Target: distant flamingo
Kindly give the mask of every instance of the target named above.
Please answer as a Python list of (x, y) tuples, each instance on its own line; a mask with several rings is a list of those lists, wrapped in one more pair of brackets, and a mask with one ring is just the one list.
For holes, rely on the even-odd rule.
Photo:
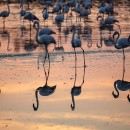
[(45, 22), (48, 18), (49, 16), (49, 12), (48, 14), (47, 8), (44, 8), (42, 12), (44, 21), (44, 28), (45, 26)]
[[(25, 16), (26, 12), (27, 11), (23, 9), (23, 4), (21, 2), (20, 9), (21, 7), (20, 14), (20, 21), (21, 23), (21, 18)], [(23, 20), (23, 28), (24, 26), (24, 18)]]
[(40, 40), (38, 37), (39, 33), (39, 23), (37, 20), (36, 23), (38, 27), (35, 29), (37, 30), (36, 33), (36, 40), (39, 45), (41, 44), (45, 46), (46, 52), (46, 53), (43, 65), (44, 66), (46, 60), (47, 54), (48, 56), (49, 61), (50, 63), (50, 59), (48, 49), (48, 45), (52, 43), (55, 44), (56, 44), (56, 43), (55, 39), (51, 36), (46, 34), (40, 36)]
[(7, 6), (8, 10), (6, 11), (4, 11), (0, 12), (0, 17), (3, 17), (3, 30), (5, 30), (5, 19), (10, 15), (10, 11), (9, 4), (8, 0), (7, 1)]

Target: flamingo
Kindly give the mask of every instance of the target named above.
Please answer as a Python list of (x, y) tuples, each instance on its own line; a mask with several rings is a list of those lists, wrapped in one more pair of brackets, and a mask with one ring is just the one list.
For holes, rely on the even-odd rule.
[[(123, 51), (123, 59), (125, 60), (124, 48), (126, 48), (130, 46), (130, 36), (127, 38), (118, 38), (120, 37), (120, 33), (117, 31), (115, 31), (113, 35), (113, 39), (115, 40), (114, 47), (117, 49), (122, 49)], [(114, 37), (117, 35), (117, 38)]]
[(39, 18), (32, 13), (30, 12), (26, 12), (25, 16), (24, 14), (24, 19), (28, 20), (30, 23), (30, 43), (31, 41), (31, 22), (33, 22), (37, 20), (38, 22), (39, 20)]
[(3, 30), (5, 30), (5, 19), (10, 15), (10, 11), (9, 4), (8, 0), (7, 1), (7, 6), (8, 10), (0, 12), (0, 17), (3, 17)]
[(54, 37), (51, 36), (46, 34), (40, 36), (40, 40), (38, 37), (39, 33), (39, 21), (36, 21), (35, 25), (36, 24), (37, 25), (36, 32), (36, 40), (39, 45), (42, 44), (45, 46), (46, 52), (46, 53), (43, 65), (44, 66), (47, 55), (48, 55), (49, 63), (50, 61), (50, 59), (48, 49), (48, 45), (52, 43), (56, 45), (56, 41), (55, 41)]
[[(86, 67), (85, 62), (85, 58), (84, 51), (81, 46), (81, 40), (80, 39), (76, 39), (74, 38), (75, 34), (75, 26), (72, 26), (73, 36), (72, 34), (72, 39), (71, 44), (72, 42), (72, 47), (74, 48), (75, 56), (75, 77), (74, 84), (71, 90), (71, 94), (72, 100), (71, 109), (74, 110), (75, 108), (75, 103), (74, 96), (76, 96), (80, 95), (81, 91), (81, 88), (84, 83), (85, 73), (85, 69)], [(77, 69), (77, 58), (75, 48), (76, 48), (79, 47), (83, 50), (84, 62), (84, 69), (83, 80), (80, 86), (76, 86), (77, 71), (76, 67)]]
[[(20, 23), (21, 21), (21, 17), (24, 17), (26, 13), (26, 10), (23, 10), (23, 4), (21, 2), (20, 9), (21, 7), (20, 14)], [(23, 25), (24, 23), (24, 18), (23, 20)]]
[[(114, 45), (116, 49), (122, 49), (123, 51), (123, 75), (122, 80), (118, 80), (114, 83), (114, 87), (117, 93), (118, 94), (114, 94), (114, 90), (112, 93), (112, 95), (115, 97), (113, 98), (118, 98), (119, 97), (119, 93), (118, 89), (122, 91), (130, 90), (130, 82), (126, 81), (124, 81), (124, 77), (125, 67), (125, 59), (124, 48), (126, 48), (130, 46), (130, 36), (127, 38), (120, 38), (119, 40), (120, 34), (120, 33), (116, 31), (115, 31), (113, 35), (113, 40), (114, 38), (115, 40), (115, 41)], [(127, 97), (127, 98), (130, 103), (130, 100), (129, 93)], [(115, 37), (117, 34), (117, 38), (115, 39)]]
[[(127, 38), (118, 38), (120, 37), (120, 33), (117, 31), (115, 31), (113, 35), (113, 39), (115, 40), (115, 44), (114, 45), (116, 49), (123, 49), (123, 51), (125, 47), (126, 48), (130, 46), (130, 36)], [(114, 37), (117, 35), (117, 38)]]
[(64, 20), (64, 15), (60, 13), (61, 14), (58, 14), (55, 18), (55, 23), (59, 25), (61, 25), (61, 24)]
[(45, 21), (48, 19), (49, 15), (49, 14), (46, 8), (44, 8), (42, 12), (44, 21), (44, 28), (45, 26)]
[(91, 14), (91, 10), (90, 7), (88, 8), (83, 9), (80, 13), (80, 17), (83, 17), (84, 18), (84, 22), (86, 17), (88, 18), (88, 14), (89, 16)]
[[(75, 49), (80, 47), (81, 48), (83, 52), (84, 62), (84, 66), (86, 66), (85, 63), (85, 56), (84, 49), (82, 47), (81, 40), (79, 38), (75, 38), (76, 27), (73, 25), (72, 28), (72, 33), (73, 31), (71, 43), (73, 48), (74, 48), (75, 56), (76, 56), (76, 50)], [(78, 58), (76, 58), (76, 59), (77, 59)]]

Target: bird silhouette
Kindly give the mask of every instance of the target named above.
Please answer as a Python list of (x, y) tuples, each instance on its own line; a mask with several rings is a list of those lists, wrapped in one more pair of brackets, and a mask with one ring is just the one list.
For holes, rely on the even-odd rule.
[[(81, 46), (81, 40), (77, 38), (76, 40), (75, 35), (76, 28), (73, 24), (72, 28), (73, 36), (72, 34), (72, 39), (71, 43), (73, 48), (74, 48), (75, 56), (75, 75), (74, 84), (71, 90), (71, 94), (72, 100), (71, 109), (74, 110), (75, 110), (75, 103), (74, 96), (76, 96), (80, 95), (81, 91), (81, 88), (84, 83), (85, 73), (86, 64), (85, 63), (85, 56), (83, 48)], [(81, 48), (83, 52), (84, 61), (84, 65), (83, 68), (84, 66), (83, 80), (80, 86), (76, 86), (77, 74), (77, 58), (75, 48), (77, 48), (80, 47)]]
[(44, 28), (45, 26), (45, 22), (48, 18), (49, 16), (49, 12), (48, 14), (47, 8), (44, 8), (42, 12), (42, 14), (44, 21)]
[(54, 37), (51, 36), (46, 34), (40, 36), (40, 38), (38, 38), (39, 32), (39, 23), (37, 20), (35, 24), (37, 25), (36, 32), (36, 40), (39, 45), (42, 44), (45, 46), (46, 52), (44, 61), (43, 66), (45, 64), (46, 58), (48, 54), (49, 63), (50, 61), (50, 59), (48, 49), (48, 45), (53, 43), (54, 44), (56, 45), (56, 41), (55, 41)]
[(55, 19), (55, 23), (60, 26), (63, 21), (64, 23), (64, 15), (61, 13), (60, 13), (56, 15)]
[[(123, 51), (125, 47), (126, 48), (130, 46), (130, 36), (127, 38), (120, 38), (120, 33), (117, 31), (116, 30), (113, 34), (113, 39), (115, 40), (115, 44), (114, 45), (116, 49), (123, 49)], [(116, 36), (117, 36), (117, 37), (116, 38)]]
[[(39, 36), (46, 34), (48, 35), (55, 34), (57, 33), (48, 27), (43, 27), (45, 28), (41, 28), (39, 31)], [(36, 28), (37, 21), (34, 21), (33, 23), (33, 27)], [(39, 25), (40, 27), (40, 22)]]
[[(26, 12), (27, 11), (23, 9), (23, 3), (21, 3), (20, 6), (21, 10), (20, 11), (20, 24), (21, 22), (21, 18), (23, 18), (25, 16)], [(21, 28), (25, 28), (24, 25), (24, 18), (23, 21), (23, 26), (22, 24)]]
[(7, 9), (9, 10), (3, 11), (0, 12), (0, 17), (3, 17), (3, 30), (5, 30), (5, 20), (10, 14), (10, 9), (8, 0), (7, 1)]
[[(43, 96), (48, 96), (54, 93), (56, 88), (56, 85), (52, 86), (50, 86), (49, 87), (48, 82), (50, 71), (50, 61), (49, 64), (48, 74), (46, 73), (45, 66), (44, 67), (44, 71), (46, 79), (45, 85), (41, 87), (38, 87), (35, 92), (36, 102), (36, 107), (34, 103), (33, 102), (33, 107), (34, 111), (38, 111), (37, 110), (39, 106), (38, 93), (38, 91), (40, 95)], [(48, 57), (49, 59), (49, 55), (48, 53)]]

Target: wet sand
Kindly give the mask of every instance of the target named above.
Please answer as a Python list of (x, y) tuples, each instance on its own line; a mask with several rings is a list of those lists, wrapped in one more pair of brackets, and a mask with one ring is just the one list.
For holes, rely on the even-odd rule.
[[(53, 45), (49, 45), (50, 58), (51, 64), (50, 69), (50, 73), (48, 81), (49, 86), (57, 85), (55, 92), (49, 96), (38, 96), (39, 100), (39, 107), (37, 111), (33, 111), (33, 103), (36, 104), (35, 91), (37, 88), (45, 84), (46, 79), (43, 66), (43, 62), (45, 54), (45, 51), (42, 46), (37, 48), (28, 48), (30, 38), (29, 27), (29, 22), (25, 20), (26, 31), (21, 32), (20, 28), (19, 9), (17, 4), (10, 4), (11, 12), (10, 17), (6, 19), (6, 29), (9, 34), (2, 34), (2, 23), (0, 27), (1, 34), (0, 39), (1, 44), (0, 51), (0, 91), (1, 89), (0, 98), (0, 130), (8, 129), (9, 130), (31, 130), (54, 130), (58, 129), (67, 130), (65, 129), (74, 130), (116, 130), (114, 129), (123, 130), (129, 130), (130, 126), (130, 104), (127, 99), (127, 96), (130, 92), (128, 91), (120, 92), (119, 98), (115, 99), (112, 94), (112, 91), (115, 91), (114, 86), (114, 82), (117, 80), (121, 80), (123, 75), (123, 59), (122, 50), (116, 50), (113, 45), (109, 47), (103, 44), (102, 48), (97, 48), (96, 44), (100, 39), (100, 33), (98, 21), (96, 21), (96, 16), (98, 9), (95, 5), (92, 9), (92, 13), (89, 18), (92, 22), (85, 23), (81, 22), (81, 26), (91, 27), (92, 33), (81, 38), (85, 54), (86, 63), (84, 83), (81, 90), (81, 94), (79, 96), (75, 96), (75, 111), (70, 110), (72, 101), (71, 96), (71, 90), (74, 84), (75, 72), (74, 51), (71, 45), (72, 32), (70, 32), (66, 37), (63, 32), (66, 27), (66, 23), (63, 23), (61, 33), (58, 32), (58, 27), (54, 24), (52, 24), (51, 19), (47, 22), (49, 27), (58, 33), (54, 36), (58, 43), (58, 35), (61, 36), (62, 46), (65, 51), (53, 51)], [(129, 5), (126, 1), (122, 6), (118, 4), (120, 11), (115, 17), (119, 19), (122, 32), (122, 37), (126, 37), (130, 35), (130, 22), (129, 24), (130, 17), (126, 17), (124, 14), (128, 13)], [(77, 75), (76, 86), (80, 85), (83, 79), (84, 70), (83, 63), (83, 58), (81, 49), (77, 49)], [(125, 67), (124, 80), (130, 82), (130, 65), (129, 61), (130, 55), (130, 47), (125, 50)], [(31, 12), (34, 12), (40, 19), (41, 23), (40, 27), (44, 26), (41, 13), (41, 7), (36, 6)], [(32, 40), (34, 44), (36, 44), (35, 37), (36, 30), (32, 29)], [(92, 47), (88, 47), (86, 37), (92, 38)], [(110, 32), (106, 30), (102, 32), (104, 37), (108, 38)], [(48, 59), (44, 67), (48, 70)], [(0, 5), (4, 10), (6, 5)], [(73, 24), (77, 24), (74, 18)], [(66, 21), (70, 26), (70, 20)], [(34, 5), (30, 6), (34, 8)]]

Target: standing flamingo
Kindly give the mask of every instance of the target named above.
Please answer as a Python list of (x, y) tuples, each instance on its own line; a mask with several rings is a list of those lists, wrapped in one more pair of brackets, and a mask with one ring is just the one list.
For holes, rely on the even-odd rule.
[(48, 14), (47, 8), (44, 8), (42, 12), (44, 21), (44, 28), (45, 26), (45, 22), (48, 18), (49, 16), (49, 12)]
[[(119, 93), (118, 89), (122, 91), (125, 91), (130, 90), (130, 82), (126, 81), (124, 81), (125, 66), (125, 59), (124, 48), (126, 48), (130, 46), (130, 36), (127, 38), (120, 38), (119, 40), (120, 34), (120, 33), (116, 31), (115, 31), (113, 35), (113, 39), (114, 39), (116, 40), (115, 41), (114, 45), (116, 49), (122, 49), (123, 51), (123, 75), (122, 80), (119, 80), (115, 81), (114, 86), (115, 89), (117, 93), (116, 95), (113, 90), (112, 95), (115, 97), (113, 98), (118, 98), (119, 97)], [(127, 97), (127, 98), (130, 103), (130, 100), (129, 93)], [(115, 39), (115, 37), (117, 34), (117, 38)]]
[[(76, 96), (80, 95), (81, 91), (81, 88), (84, 83), (85, 73), (86, 64), (85, 63), (85, 56), (84, 51), (81, 44), (81, 40), (77, 38), (76, 40), (75, 35), (75, 33), (76, 29), (74, 25), (72, 27), (73, 36), (72, 34), (72, 39), (71, 43), (73, 48), (74, 48), (75, 56), (75, 76), (74, 85), (72, 89), (71, 90), (72, 101), (71, 108), (73, 111), (75, 108), (75, 103), (74, 96)], [(77, 68), (76, 70), (77, 66), (77, 58), (75, 48), (79, 48), (80, 47), (81, 48), (83, 52), (84, 62), (84, 69), (83, 80), (80, 86), (76, 86), (76, 82), (77, 72)]]
[(6, 11), (4, 11), (0, 12), (0, 17), (3, 17), (3, 30), (5, 30), (5, 20), (10, 14), (9, 2), (7, 0), (7, 6), (8, 10)]
[(39, 21), (36, 21), (35, 25), (36, 24), (37, 25), (36, 32), (36, 40), (38, 44), (43, 44), (45, 46), (46, 52), (44, 61), (43, 66), (44, 66), (46, 60), (47, 54), (48, 56), (49, 62), (50, 64), (50, 59), (48, 49), (48, 45), (52, 43), (56, 45), (56, 41), (55, 40), (52, 36), (45, 34), (40, 36), (40, 40), (38, 37), (39, 33)]
[[(116, 49), (122, 49), (123, 51), (123, 57), (125, 60), (124, 48), (126, 48), (130, 46), (130, 36), (127, 38), (118, 38), (120, 37), (120, 33), (117, 31), (115, 31), (113, 35), (113, 38), (115, 41), (114, 45)], [(117, 36), (115, 39), (116, 34)]]

